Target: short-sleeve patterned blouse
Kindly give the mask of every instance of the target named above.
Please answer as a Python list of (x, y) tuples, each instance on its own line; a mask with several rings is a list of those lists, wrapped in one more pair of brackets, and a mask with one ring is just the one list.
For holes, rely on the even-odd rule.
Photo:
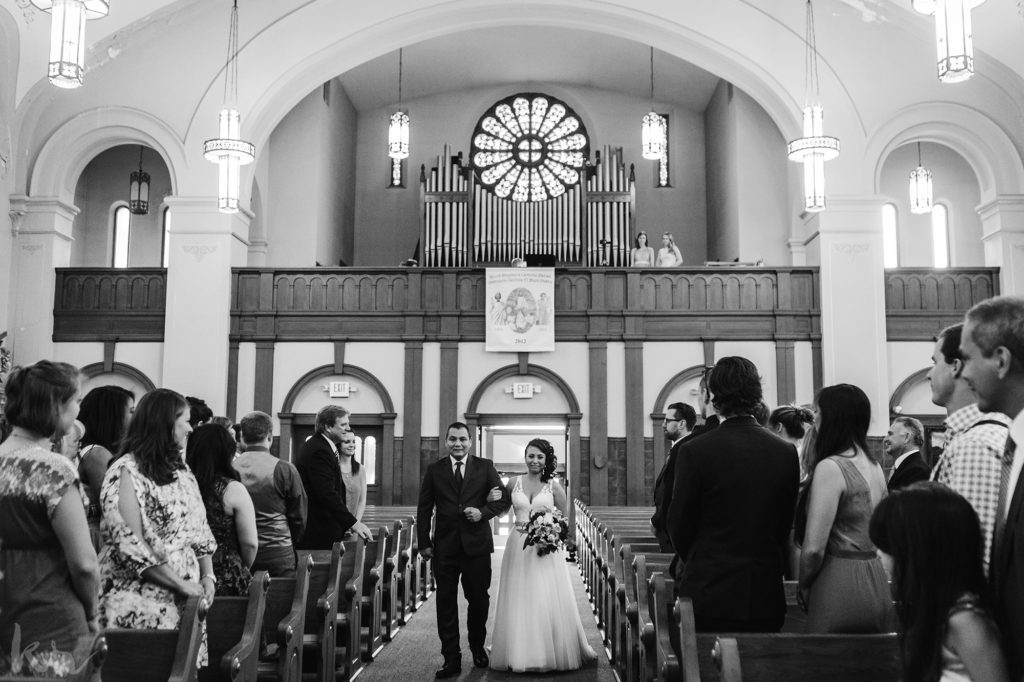
[[(113, 462), (101, 486), (100, 500), (103, 514), (101, 527), (105, 547), (100, 555), (101, 581), (100, 620), (104, 627), (140, 629), (173, 629), (178, 627), (184, 599), (168, 589), (144, 579), (141, 573), (148, 568), (164, 564), (185, 580), (198, 582), (200, 577), (198, 557), (210, 555), (216, 550), (216, 543), (210, 529), (197, 483), (192, 473), (186, 468), (177, 470), (175, 480), (165, 485), (159, 485), (141, 473), (133, 454), (126, 454)], [(120, 478), (131, 475), (142, 518), (143, 542), (130, 530), (119, 511)], [(206, 663), (205, 639), (199, 661)]]
[(77, 473), (68, 458), (39, 447), (29, 447), (8, 452), (0, 456), (0, 568), (4, 576), (0, 583), (0, 660), (0, 673), (8, 668), (7, 655), (13, 640), (15, 624), (20, 628), (22, 648), (36, 642), (47, 651), (52, 645), (63, 651), (79, 655), (83, 641), (89, 639), (85, 610), (72, 585), (67, 561), (52, 524), (54, 514), (65, 494), (73, 488), (82, 493)]

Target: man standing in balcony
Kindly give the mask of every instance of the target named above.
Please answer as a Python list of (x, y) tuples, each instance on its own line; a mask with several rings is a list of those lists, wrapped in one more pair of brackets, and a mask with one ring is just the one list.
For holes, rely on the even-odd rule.
[(963, 378), (978, 396), (978, 407), (984, 412), (998, 412), (1013, 418), (1000, 465), (1000, 487), (997, 501), (989, 579), (994, 614), (1001, 633), (1012, 680), (1020, 680), (1024, 674), (1024, 483), (1021, 476), (1024, 458), (1018, 445), (1024, 441), (1024, 298), (1005, 296), (985, 300), (971, 308), (966, 315), (960, 349), (964, 364)]
[(941, 483), (964, 496), (979, 515), (983, 539), (983, 564), (987, 575), (989, 571), (990, 556), (1000, 484), (1001, 463), (1010, 421), (1006, 416), (998, 412), (982, 413), (977, 404), (977, 397), (962, 376), (964, 365), (960, 351), (963, 323), (958, 323), (941, 331), (937, 337), (932, 357), (933, 365), (928, 373), (933, 403), (945, 408), (947, 413), (944, 450), (932, 473), (931, 480)]

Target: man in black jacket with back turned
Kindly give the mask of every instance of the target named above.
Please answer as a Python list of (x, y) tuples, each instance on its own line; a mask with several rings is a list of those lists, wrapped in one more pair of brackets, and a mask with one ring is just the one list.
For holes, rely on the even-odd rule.
[(692, 599), (697, 631), (716, 632), (778, 632), (782, 627), (786, 609), (783, 581), (787, 542), (793, 519), (799, 481), (799, 465), (795, 448), (758, 424), (751, 415), (762, 399), (762, 388), (756, 367), (746, 358), (730, 357), (720, 359), (711, 373), (708, 385), (715, 408), (723, 420), (717, 428), (678, 446), (674, 487), (668, 518), (668, 530), (674, 549), (685, 566), (675, 588), (679, 596)]

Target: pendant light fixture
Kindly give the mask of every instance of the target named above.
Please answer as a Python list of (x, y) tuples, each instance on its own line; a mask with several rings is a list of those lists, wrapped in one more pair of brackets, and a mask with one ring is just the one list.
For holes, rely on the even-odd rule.
[(838, 138), (823, 135), (823, 109), (820, 102), (820, 98), (813, 10), (811, 0), (807, 0), (806, 13), (805, 106), (803, 110), (803, 137), (792, 141), (788, 145), (788, 156), (790, 160), (804, 163), (804, 207), (807, 212), (816, 212), (824, 210), (826, 206), (824, 172), (824, 162), (835, 158), (839, 155), (840, 145)]
[(204, 155), (207, 160), (219, 164), (219, 174), (218, 209), (224, 213), (234, 213), (238, 211), (239, 200), (240, 166), (254, 161), (255, 148), (252, 143), (242, 140), (240, 136), (240, 117), (237, 107), (238, 60), (238, 0), (234, 0), (230, 21), (227, 59), (225, 70), (224, 106), (219, 113), (219, 137), (204, 141)]
[(934, 15), (937, 51), (937, 73), (939, 80), (945, 83), (953, 83), (966, 80), (974, 74), (973, 53), (973, 43), (971, 10), (981, 4), (984, 0), (911, 0), (912, 8), (919, 13), (927, 15)]
[(138, 171), (132, 171), (130, 175), (130, 183), (129, 206), (130, 213), (138, 215), (144, 215), (148, 213), (149, 202), (150, 176), (142, 167), (143, 147), (140, 145), (139, 166)]
[(400, 47), (399, 52), (398, 90), (398, 110), (390, 116), (388, 135), (388, 157), (395, 159), (403, 159), (409, 157), (409, 144), (410, 122), (409, 116), (403, 111), (402, 104), (403, 51)]
[(53, 85), (63, 88), (77, 88), (83, 84), (85, 41), (85, 24), (87, 20), (105, 17), (109, 11), (109, 0), (30, 0), (35, 7), (51, 14), (50, 52), (48, 66), (48, 78)]
[(921, 159), (921, 145), (919, 141), (917, 145), (918, 155), (918, 165), (910, 174), (909, 194), (911, 212), (915, 214), (924, 214), (932, 212), (933, 198), (932, 173), (923, 167)]
[(653, 45), (650, 49), (650, 98), (652, 105), (652, 110), (642, 118), (642, 155), (644, 159), (655, 160), (662, 158), (665, 149), (666, 129), (665, 119), (654, 110), (654, 50)]

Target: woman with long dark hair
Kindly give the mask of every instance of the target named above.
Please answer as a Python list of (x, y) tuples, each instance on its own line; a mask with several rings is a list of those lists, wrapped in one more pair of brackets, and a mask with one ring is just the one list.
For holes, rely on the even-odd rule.
[(188, 438), (186, 449), (187, 464), (196, 478), (206, 511), (207, 520), (218, 546), (212, 558), (213, 572), (217, 579), (216, 595), (241, 596), (246, 594), (251, 578), (250, 569), (255, 558), (259, 545), (254, 507), (248, 491), (242, 484), (232, 464), (236, 449), (235, 441), (224, 427), (218, 424), (210, 423), (196, 428)]
[(355, 456), (358, 447), (356, 435), (351, 432), (346, 432), (340, 439), (338, 446), (339, 454), (339, 463), (346, 492), (346, 506), (355, 518), (361, 521), (366, 506), (367, 496), (367, 487), (366, 470), (361, 465)]
[(891, 598), (885, 573), (868, 534), (868, 527), (872, 511), (886, 495), (886, 480), (880, 466), (867, 447), (867, 433), (871, 417), (870, 402), (862, 390), (850, 384), (839, 384), (821, 389), (817, 398), (819, 426), (814, 446), (814, 459), (807, 503), (803, 510), (806, 516), (799, 566), (799, 593), (808, 613), (807, 631), (813, 633), (861, 633), (884, 632), (890, 629), (892, 622)]
[[(537, 672), (577, 669), (597, 656), (589, 645), (569, 579), (563, 549), (541, 554), (536, 545), (524, 546), (526, 526), (534, 514), (558, 511), (567, 516), (567, 499), (565, 491), (555, 475), (557, 459), (552, 444), (540, 438), (529, 441), (525, 451), (526, 474), (510, 479), (506, 486), (511, 496), (515, 525), (508, 538), (502, 560), (491, 655), (491, 668), (520, 672)], [(489, 501), (500, 498), (500, 489), (494, 489), (489, 495)]]
[(87, 516), (94, 543), (99, 550), (102, 543), (99, 529), (101, 514), (99, 500), (100, 488), (110, 463), (118, 453), (135, 404), (135, 396), (130, 390), (115, 385), (106, 385), (91, 389), (82, 401), (79, 418), (85, 427), (85, 435), (82, 440), (78, 462), (78, 470), (88, 498), (88, 509)]
[[(4, 415), (13, 430), (0, 447), (0, 569), (4, 577), (0, 582), (0, 644), (5, 650), (13, 641), (18, 628), (23, 649), (36, 642), (41, 651), (49, 651), (51, 646), (75, 656), (77, 665), (82, 663), (89, 648), (90, 633), (96, 633), (99, 574), (95, 552), (90, 542), (79, 478), (69, 458), (51, 451), (51, 439), (62, 437), (76, 418), (80, 396), (79, 371), (71, 365), (43, 360), (30, 366), (13, 368), (6, 381)], [(0, 661), (0, 673), (21, 662)]]
[(983, 543), (977, 514), (969, 502), (957, 493), (938, 483), (920, 482), (893, 493), (879, 504), (871, 519), (869, 532), (891, 574), (897, 614), (900, 622), (904, 680), (919, 682), (1006, 682), (1009, 678), (997, 628), (987, 608), (987, 586), (981, 559)]
[[(813, 412), (807, 408), (794, 405), (786, 405), (778, 407), (770, 413), (768, 420), (768, 427), (780, 437), (796, 446), (798, 453), (802, 451), (802, 446), (808, 431), (814, 424), (815, 418)], [(807, 478), (809, 472), (805, 468), (803, 460), (801, 462), (801, 483)]]
[[(156, 389), (139, 400), (122, 446), (123, 454), (113, 462), (104, 479), (100, 496), (103, 514), (101, 525), (105, 546), (100, 558), (102, 573), (101, 619), (105, 627), (139, 629), (177, 629), (185, 599), (190, 596), (204, 596), (212, 605), (217, 581), (212, 569), (212, 556), (217, 546), (208, 524), (197, 482), (181, 456), (190, 430), (189, 407), (183, 396), (169, 389)], [(205, 663), (206, 651), (204, 643), (200, 659)]]

